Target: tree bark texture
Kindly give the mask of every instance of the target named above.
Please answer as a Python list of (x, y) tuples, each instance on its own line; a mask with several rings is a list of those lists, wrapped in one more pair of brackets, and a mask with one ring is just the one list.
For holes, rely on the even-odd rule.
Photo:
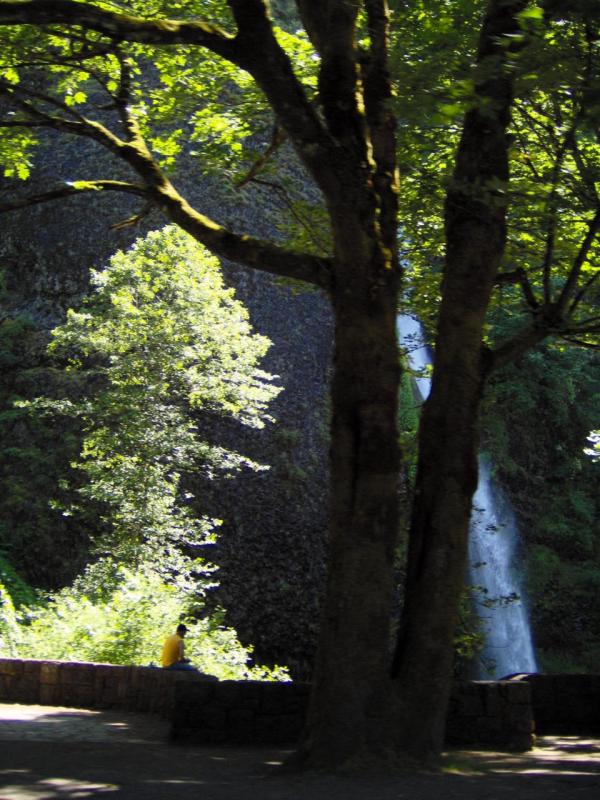
[(507, 67), (508, 37), (518, 32), (516, 16), (526, 3), (495, 0), (489, 4), (480, 39), (477, 71), (485, 77), (476, 87), (479, 103), (466, 114), (455, 170), (446, 203), (446, 253), (431, 392), (422, 412), (419, 434), (419, 455), (409, 545), (406, 596), (393, 667), (399, 716), (398, 745), (420, 757), (438, 754), (443, 744), (446, 711), (453, 673), (453, 641), (466, 568), (472, 500), (477, 484), (479, 410), (489, 363), (483, 345), (483, 326), (494, 282), (504, 251), (506, 231), (506, 188), (508, 180), (508, 127), (512, 100), (512, 73)]
[(328, 579), (322, 612), (319, 645), (308, 724), (302, 747), (310, 764), (319, 765), (346, 763), (382, 752), (387, 747), (389, 680), (389, 625), (393, 585), (393, 562), (398, 524), (397, 504), (399, 460), (396, 424), (400, 369), (395, 335), (398, 277), (374, 228), (356, 210), (350, 211), (350, 203), (336, 232), (337, 252), (335, 267), (342, 283), (332, 299), (335, 316), (334, 372), (332, 382), (331, 463), (331, 511)]

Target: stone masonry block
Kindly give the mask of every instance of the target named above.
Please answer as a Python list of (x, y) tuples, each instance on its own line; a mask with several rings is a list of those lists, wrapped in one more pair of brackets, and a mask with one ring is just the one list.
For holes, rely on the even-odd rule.
[(17, 702), (29, 704), (37, 704), (39, 701), (39, 693), (40, 685), (35, 675), (30, 674), (28, 675), (23, 675), (13, 689), (13, 702)]
[(290, 714), (270, 715), (261, 714), (257, 717), (256, 724), (256, 739), (257, 743), (274, 745), (281, 745), (294, 744), (299, 738), (302, 731), (303, 723), (303, 718), (299, 715)]
[(215, 694), (218, 684), (204, 683), (199, 682), (192, 684), (187, 684), (183, 682), (179, 682), (174, 685), (174, 697), (176, 705), (181, 702), (194, 704), (196, 706), (201, 706), (212, 700)]
[(43, 662), (40, 667), (40, 684), (53, 685), (58, 684), (58, 679), (59, 665), (55, 662)]
[(476, 741), (476, 718), (458, 718), (452, 717), (447, 720), (446, 727), (445, 738), (448, 743), (455, 744), (468, 744)]
[(269, 713), (293, 712), (299, 709), (298, 700), (290, 690), (292, 684), (286, 683), (265, 682), (261, 686), (260, 692), (261, 696), (260, 708), (262, 712)]
[(240, 693), (238, 699), (238, 704), (240, 708), (251, 709), (257, 709), (261, 703), (261, 685), (259, 682), (251, 681), (244, 681), (240, 687)]
[(0, 659), (0, 674), (4, 675), (13, 676), (21, 675), (24, 671), (24, 662), (16, 659)]
[(526, 682), (504, 682), (497, 684), (500, 692), (511, 704), (518, 704), (529, 705), (531, 702), (531, 686)]
[(227, 740), (234, 744), (251, 744), (255, 742), (256, 736), (256, 727), (255, 712), (250, 709), (231, 709), (227, 715)]
[(501, 720), (496, 717), (482, 717), (477, 719), (475, 728), (476, 736), (476, 740), (486, 744), (501, 744), (506, 737), (505, 730)]
[(214, 695), (215, 701), (224, 707), (229, 708), (235, 707), (243, 687), (239, 682), (231, 681), (224, 681), (215, 686)]
[(453, 695), (452, 700), (455, 711), (459, 716), (477, 717), (485, 715), (485, 708), (482, 695), (477, 685), (464, 687), (463, 690)]
[(59, 705), (59, 695), (58, 686), (55, 684), (41, 684), (39, 688), (39, 702), (43, 705)]
[(90, 707), (94, 701), (94, 690), (93, 686), (87, 685), (80, 685), (76, 684), (71, 686), (68, 694), (66, 694), (66, 705), (71, 705), (75, 707)]
[(496, 685), (490, 683), (485, 686), (483, 691), (485, 714), (489, 717), (498, 717), (502, 712), (502, 710), (506, 704), (506, 700), (501, 695)]
[(505, 718), (507, 723), (507, 727), (511, 730), (527, 733), (532, 733), (534, 729), (534, 722), (531, 710), (531, 708), (526, 706), (511, 706)]
[(226, 710), (215, 703), (212, 702), (202, 707), (198, 714), (198, 723), (199, 727), (205, 727), (209, 729), (217, 729), (222, 730), (225, 732), (227, 728), (227, 714)]

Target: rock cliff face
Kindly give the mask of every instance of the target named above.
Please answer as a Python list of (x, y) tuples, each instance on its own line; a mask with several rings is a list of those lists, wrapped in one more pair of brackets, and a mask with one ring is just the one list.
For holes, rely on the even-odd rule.
[[(235, 448), (272, 468), (267, 472), (242, 474), (234, 480), (220, 481), (201, 491), (198, 510), (225, 520), (211, 559), (220, 565), (218, 601), (226, 607), (229, 623), (235, 626), (244, 642), (254, 644), (258, 658), (290, 664), (302, 672), (312, 654), (317, 621), (318, 594), (324, 571), (324, 545), (327, 509), (327, 379), (332, 333), (331, 313), (326, 299), (314, 291), (299, 291), (281, 284), (264, 274), (226, 263), (224, 275), (249, 310), (254, 328), (274, 342), (263, 367), (279, 377), (284, 390), (271, 407), (277, 423), (260, 432), (244, 431), (225, 425), (222, 434)], [(118, 249), (126, 248), (137, 236), (166, 224), (159, 215), (148, 217), (140, 228), (110, 229), (138, 210), (128, 198), (100, 194), (42, 205), (1, 217), (0, 260), (6, 283), (1, 314), (7, 321), (25, 313), (36, 325), (34, 343), (6, 373), (2, 390), (5, 398), (15, 390), (42, 360), (46, 333), (62, 320), (67, 308), (77, 304), (87, 288), (90, 267), (99, 267)], [(273, 235), (278, 212), (276, 199), (263, 191), (236, 193), (190, 171), (176, 181), (189, 200), (217, 220), (257, 236)], [(87, 153), (60, 140), (47, 140), (29, 192), (64, 180), (107, 177), (106, 155), (92, 145)], [(57, 520), (61, 532), (56, 547), (65, 548), (60, 563), (69, 558), (70, 540), (80, 534)], [(6, 192), (22, 191), (22, 187), (4, 184), (0, 188)]]

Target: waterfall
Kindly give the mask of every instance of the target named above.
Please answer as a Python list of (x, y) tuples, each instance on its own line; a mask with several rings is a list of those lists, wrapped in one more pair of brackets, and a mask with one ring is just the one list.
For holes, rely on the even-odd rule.
[(485, 590), (485, 596), (495, 602), (494, 606), (480, 610), (486, 633), (486, 645), (482, 654), (483, 661), (493, 666), (492, 670), (480, 676), (495, 678), (517, 672), (533, 672), (537, 671), (527, 611), (515, 562), (518, 556), (519, 535), (514, 513), (508, 501), (493, 481), (489, 465), (484, 457), (479, 457), (479, 483), (474, 497), (469, 542), (470, 580), (472, 584), (482, 586)]
[[(508, 501), (494, 483), (489, 465), (484, 457), (479, 458), (479, 483), (474, 497), (469, 542), (469, 582), (485, 591), (480, 599), (490, 601), (489, 608), (485, 605), (478, 609), (486, 637), (486, 645), (481, 655), (482, 663), (478, 677), (492, 679), (518, 672), (533, 672), (537, 670), (528, 617), (518, 572), (515, 563), (518, 553), (519, 534), (514, 514)], [(411, 370), (416, 371), (415, 386), (421, 403), (428, 397), (430, 387), (429, 370), (431, 366), (431, 353), (424, 341), (422, 329), (418, 321), (407, 315), (400, 315), (397, 326), (401, 345), (405, 350)]]

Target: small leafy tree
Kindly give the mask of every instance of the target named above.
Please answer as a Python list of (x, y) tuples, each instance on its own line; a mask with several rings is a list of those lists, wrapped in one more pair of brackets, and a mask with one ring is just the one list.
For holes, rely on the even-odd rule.
[(197, 414), (224, 414), (246, 425), (262, 427), (267, 419), (266, 405), (280, 390), (271, 384), (272, 376), (256, 367), (271, 343), (265, 337), (252, 333), (246, 310), (223, 284), (217, 261), (186, 234), (172, 226), (140, 238), (128, 252), (118, 252), (103, 271), (92, 273), (93, 290), (80, 311), (69, 311), (66, 322), (54, 330), (50, 351), (64, 362), (74, 389), (72, 399), (40, 398), (34, 405), (39, 409), (76, 416), (82, 426), (83, 444), (78, 466), (88, 478), (79, 494), (104, 508), (108, 532), (99, 545), (127, 563), (161, 562), (169, 575), (186, 575), (195, 565), (182, 559), (181, 547), (199, 545), (212, 535), (216, 520), (195, 517), (190, 506), (191, 495), (180, 488), (183, 472), (202, 471), (210, 477), (217, 470), (236, 470), (243, 464), (259, 469), (257, 464), (198, 436)]

